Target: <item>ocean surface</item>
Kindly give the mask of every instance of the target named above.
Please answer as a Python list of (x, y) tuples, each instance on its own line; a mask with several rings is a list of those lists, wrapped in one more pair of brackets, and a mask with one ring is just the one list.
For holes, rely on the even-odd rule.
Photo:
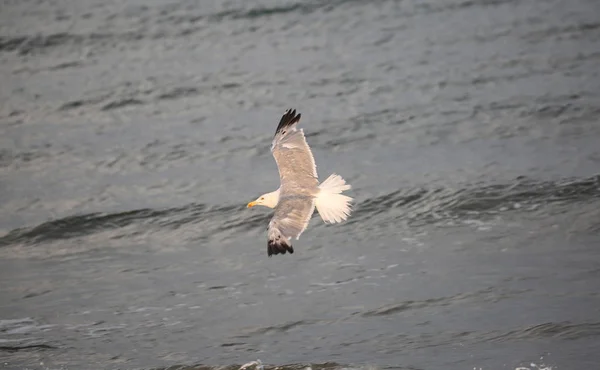
[[(251, 0), (247, 1), (137, 0), (4, 0), (0, 5), (0, 369), (236, 369), (259, 358), (266, 369), (313, 370), (369, 369), (596, 370), (600, 361), (600, 2), (595, 0)], [(316, 214), (291, 255), (267, 257), (266, 228), (272, 210), (259, 207), (247, 210), (246, 203), (279, 186), (277, 169), (269, 148), (278, 120), (288, 107), (298, 110), (322, 180), (335, 171), (353, 185), (354, 213), (346, 223), (326, 226)]]

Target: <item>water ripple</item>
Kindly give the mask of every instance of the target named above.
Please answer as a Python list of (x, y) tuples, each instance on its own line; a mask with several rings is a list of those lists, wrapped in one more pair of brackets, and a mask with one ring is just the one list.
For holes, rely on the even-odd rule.
[[(564, 202), (579, 202), (600, 198), (600, 175), (584, 179), (570, 179), (557, 182), (535, 182), (521, 177), (511, 184), (484, 185), (455, 190), (447, 188), (428, 189), (422, 188), (410, 190), (401, 189), (363, 201), (355, 205), (355, 211), (352, 217), (348, 220), (349, 224), (359, 223), (378, 214), (389, 214), (399, 218), (408, 220), (412, 226), (435, 223), (444, 220), (466, 216), (470, 218), (485, 217), (511, 211), (534, 211), (548, 204)], [(12, 230), (0, 238), (0, 246), (15, 244), (35, 244), (55, 240), (62, 240), (84, 236), (108, 230), (122, 229), (131, 226), (156, 228), (166, 230), (176, 230), (187, 224), (202, 224), (209, 229), (204, 229), (202, 235), (215, 237), (220, 233), (244, 232), (252, 230), (265, 228), (271, 215), (263, 213), (257, 214), (247, 213), (238, 205), (213, 206), (205, 204), (191, 204), (186, 206), (163, 209), (141, 209), (111, 214), (95, 213), (71, 216), (46, 222), (36, 226)], [(395, 214), (395, 209), (403, 210), (400, 216)]]

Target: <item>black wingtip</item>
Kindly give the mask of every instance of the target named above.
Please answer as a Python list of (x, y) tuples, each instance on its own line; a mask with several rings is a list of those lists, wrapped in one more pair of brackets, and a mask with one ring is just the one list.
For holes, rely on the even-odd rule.
[(291, 126), (299, 121), (301, 117), (300, 113), (296, 114), (296, 110), (294, 109), (288, 109), (282, 117), (278, 125), (276, 132), (276, 134), (288, 127)]
[(268, 242), (268, 256), (270, 257), (273, 255), (281, 254), (285, 254), (288, 252), (293, 255), (294, 251), (293, 246), (284, 241), (280, 241), (270, 240)]

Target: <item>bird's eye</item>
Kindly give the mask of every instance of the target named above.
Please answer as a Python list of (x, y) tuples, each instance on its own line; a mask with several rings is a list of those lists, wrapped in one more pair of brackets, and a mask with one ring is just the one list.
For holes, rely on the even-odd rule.
[(260, 200), (264, 200), (264, 197), (261, 197)]

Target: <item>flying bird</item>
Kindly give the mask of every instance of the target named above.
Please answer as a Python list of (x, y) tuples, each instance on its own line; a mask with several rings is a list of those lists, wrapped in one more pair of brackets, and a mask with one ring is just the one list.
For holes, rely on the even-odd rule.
[(254, 201), (248, 203), (247, 208), (259, 205), (275, 209), (274, 214), (268, 225), (268, 256), (295, 252), (291, 243), (292, 238), (298, 238), (307, 227), (315, 208), (325, 223), (338, 223), (347, 219), (351, 212), (350, 205), (352, 198), (340, 193), (351, 188), (342, 177), (334, 173), (319, 185), (316, 166), (312, 152), (306, 141), (303, 130), (296, 127), (302, 116), (289, 108), (281, 118), (272, 142), (271, 150), (278, 167), (280, 178), (280, 186), (277, 190), (262, 195)]

